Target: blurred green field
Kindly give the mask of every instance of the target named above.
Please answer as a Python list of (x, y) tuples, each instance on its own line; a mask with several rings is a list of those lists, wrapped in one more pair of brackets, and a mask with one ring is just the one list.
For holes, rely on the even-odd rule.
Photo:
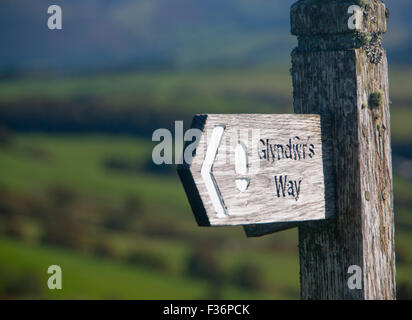
[[(256, 239), (247, 239), (241, 227), (198, 228), (173, 166), (158, 168), (152, 164), (151, 151), (154, 144), (150, 141), (151, 131), (139, 135), (113, 134), (97, 132), (24, 132), (6, 128), (0, 135), (0, 298), (68, 298), (185, 299), (208, 298), (299, 299), (299, 267), (296, 229)], [(46, 119), (55, 106), (61, 106), (62, 113), (49, 121), (57, 121), (62, 117), (79, 117), (71, 107), (79, 106), (86, 110), (79, 121), (87, 122), (88, 109), (91, 103), (101, 110), (116, 110), (129, 118), (129, 112), (144, 116), (149, 111), (160, 118), (165, 111), (189, 117), (197, 112), (292, 112), (292, 96), (290, 76), (286, 68), (268, 66), (247, 70), (205, 70), (189, 72), (144, 72), (42, 79), (28, 78), (0, 82), (0, 114), (11, 115), (16, 124), (35, 100), (36, 106), (47, 104), (41, 116)], [(398, 294), (400, 298), (412, 298), (412, 180), (401, 171), (394, 171)], [(412, 93), (407, 85), (412, 70), (394, 68), (391, 72), (391, 106), (392, 138), (397, 150), (410, 152), (412, 132)], [(46, 291), (47, 267), (51, 264), (60, 264), (63, 269), (63, 290), (59, 292)], [(29, 115), (20, 125), (32, 120)], [(30, 284), (26, 291), (24, 283)]]
[(103, 161), (111, 156), (131, 160), (136, 167), (145, 162), (151, 161), (151, 149), (153, 143), (142, 140), (138, 140), (127, 137), (93, 136), (64, 137), (31, 135), (16, 137), (14, 147), (10, 153), (2, 154), (0, 162), (3, 168), (8, 168), (8, 174), (3, 176), (1, 181), (15, 190), (26, 191), (33, 191), (41, 185), (61, 185), (65, 187), (78, 189), (78, 191), (87, 195), (115, 199), (126, 194), (138, 194), (149, 202), (155, 202), (161, 197), (170, 199), (170, 205), (182, 206), (183, 198), (174, 186), (175, 181), (170, 179), (143, 173), (139, 175), (117, 174), (107, 170), (103, 166)]
[(0, 104), (4, 104), (29, 100), (27, 99), (50, 101), (56, 104), (69, 101), (93, 101), (98, 103), (102, 108), (111, 107), (118, 109), (136, 108), (136, 103), (147, 106), (158, 111), (164, 111), (174, 107), (177, 111), (195, 113), (210, 112), (250, 112), (252, 108), (260, 112), (270, 112), (274, 108), (273, 101), (278, 102), (276, 107), (281, 108), (285, 107), (290, 108), (292, 99), (291, 80), (287, 69), (269, 65), (264, 67), (240, 70), (209, 70), (177, 72), (166, 71), (152, 72), (139, 72), (99, 75), (73, 76), (41, 79), (33, 78), (26, 78), (4, 82), (0, 82)]
[[(187, 299), (191, 297), (198, 298), (204, 297), (208, 286), (200, 281), (191, 281), (181, 277), (164, 274), (137, 267), (130, 267), (103, 259), (91, 258), (85, 255), (75, 254), (60, 249), (43, 247), (34, 247), (20, 242), (2, 238), (0, 242), (0, 263), (7, 266), (14, 279), (25, 279), (28, 270), (38, 275), (38, 284), (39, 290), (35, 292), (28, 292), (24, 298), (32, 298), (39, 294), (44, 298), (63, 299), (91, 299), (95, 298), (112, 299)], [(45, 271), (49, 265), (57, 264), (63, 269), (63, 281), (64, 291), (51, 291), (43, 284), (47, 282), (48, 275)], [(1, 278), (0, 285), (4, 291), (8, 279)]]
[[(144, 147), (151, 145), (140, 140), (128, 137), (80, 136), (16, 135), (12, 147), (0, 151), (0, 168), (7, 168), (7, 174), (2, 175), (2, 187), (14, 192), (33, 194), (42, 199), (47, 197), (49, 186), (57, 185), (75, 189), (80, 197), (71, 204), (70, 215), (91, 230), (91, 237), (78, 253), (78, 248), (68, 248), (63, 251), (42, 246), (41, 230), (22, 233), (26, 242), (0, 237), (0, 260), (2, 267), (17, 272), (28, 269), (38, 274), (40, 279), (45, 280), (47, 266), (53, 263), (60, 264), (67, 273), (64, 292), (56, 294), (44, 291), (46, 298), (207, 298), (210, 290), (206, 280), (194, 280), (186, 276), (185, 265), (191, 250), (197, 250), (198, 246), (190, 247), (198, 241), (209, 242), (226, 277), (230, 278), (239, 264), (253, 262), (265, 284), (261, 290), (242, 289), (230, 283), (222, 287), (219, 298), (298, 298), (298, 263), (296, 229), (259, 239), (246, 239), (240, 228), (198, 228), (176, 177), (151, 179), (148, 173), (129, 175), (113, 172), (102, 167), (105, 157), (111, 155), (134, 157), (137, 163), (143, 163), (150, 155)], [(100, 210), (90, 205), (85, 211), (84, 202), (106, 206), (121, 206), (122, 200), (133, 195), (144, 201), (145, 213), (137, 212), (131, 213), (139, 218), (130, 224), (129, 230), (105, 230), (101, 223)], [(136, 249), (147, 251), (162, 258), (167, 266), (164, 270), (153, 271), (149, 268), (130, 266), (124, 263), (128, 253)], [(401, 227), (397, 234), (397, 241), (407, 258), (406, 264), (398, 265), (399, 277), (402, 281), (411, 284), (410, 277), (412, 257), (410, 246), (412, 236)], [(113, 252), (107, 257), (94, 256), (94, 242), (104, 238), (110, 244)], [(153, 223), (159, 225), (166, 223), (168, 228), (174, 230), (179, 235), (162, 234), (155, 236), (144, 233)], [(412, 199), (412, 189), (401, 184), (409, 183), (396, 178), (395, 191), (400, 198)], [(23, 230), (29, 229), (33, 214), (22, 211), (18, 215)], [(397, 218), (403, 226), (410, 227), (411, 212), (407, 210), (398, 213)], [(45, 159), (28, 157), (34, 149), (39, 154), (48, 155)], [(8, 224), (3, 217), (1, 225), (4, 234), (8, 234), (4, 227)], [(145, 290), (151, 284), (160, 290)], [(104, 286), (100, 284), (99, 279), (106, 279)], [(167, 199), (167, 203), (162, 203), (161, 199)], [(171, 281), (165, 281), (171, 275)]]
[[(0, 167), (8, 170), (2, 174), (1, 187), (9, 194), (29, 195), (28, 200), (23, 196), (16, 200), (17, 204), (8, 198), (8, 203), (2, 202), (2, 210), (14, 212), (12, 221), (5, 215), (0, 216), (0, 231), (16, 239), (16, 235), (6, 229), (18, 219), (19, 237), (24, 239), (25, 243), (5, 237), (0, 239), (0, 260), (3, 267), (13, 271), (32, 270), (43, 280), (47, 275), (41, 271), (53, 261), (69, 271), (66, 282), (69, 288), (60, 294), (44, 293), (47, 298), (106, 298), (111, 297), (130, 298), (208, 298), (210, 289), (207, 280), (194, 280), (186, 275), (187, 264), (190, 254), (204, 244), (213, 250), (218, 267), (229, 280), (219, 291), (219, 298), (298, 298), (298, 272), (296, 244), (290, 244), (291, 240), (296, 242), (296, 231), (288, 231), (276, 237), (276, 245), (268, 239), (247, 240), (241, 228), (222, 228), (210, 229), (198, 228), (193, 217), (183, 191), (175, 174), (161, 178), (147, 172), (128, 174), (109, 170), (103, 166), (106, 157), (114, 155), (118, 157), (133, 158), (137, 166), (151, 159), (150, 144), (137, 138), (88, 135), (62, 136), (34, 135), (14, 135), (10, 146), (0, 151)], [(29, 204), (27, 209), (20, 201), (36, 201), (56, 215), (64, 214), (50, 204), (50, 186), (57, 186), (64, 190), (75, 190), (76, 197), (65, 209), (65, 214), (86, 229), (86, 238), (69, 245), (64, 254), (55, 248), (44, 247), (44, 225), (35, 221), (43, 218), (34, 213)], [(121, 211), (123, 202), (132, 196), (142, 202), (141, 206), (127, 218), (128, 228), (108, 231), (101, 221), (109, 214), (105, 210)], [(256, 273), (265, 287), (260, 290), (245, 288), (231, 280), (238, 266), (251, 264), (258, 269)], [(136, 251), (148, 252), (160, 261), (161, 269), (153, 271), (151, 266), (145, 269), (137, 265), (136, 269), (127, 263), (128, 255)], [(111, 251), (102, 257), (94, 252), (102, 239)], [(156, 291), (145, 290), (158, 273), (163, 282), (163, 288), (158, 279), (153, 285), (161, 292), (156, 296)], [(148, 233), (151, 227), (155, 233), (160, 226), (168, 230), (165, 235)], [(107, 279), (107, 283), (97, 291), (99, 279)], [(137, 283), (145, 278), (140, 291)], [(85, 278), (73, 279), (83, 273)], [(134, 273), (131, 279), (129, 283), (126, 278)], [(164, 281), (171, 275), (172, 281)], [(108, 259), (116, 262), (107, 264)], [(272, 249), (281, 248), (281, 252)]]
[[(64, 105), (67, 111), (59, 116), (70, 118), (74, 112), (71, 108), (94, 106), (100, 111), (102, 118), (110, 109), (109, 118), (115, 112), (130, 113), (131, 117), (145, 117), (145, 113), (153, 113), (155, 118), (159, 118), (160, 124), (170, 125), (173, 119), (169, 117), (162, 122), (162, 116), (175, 112), (179, 118), (187, 114), (187, 118), (196, 113), (292, 113), (292, 87), (291, 78), (287, 68), (274, 65), (234, 70), (225, 70), (167, 71), (150, 71), (110, 74), (38, 78), (30, 77), (0, 82), (0, 115), (7, 114), (7, 109), (17, 109), (23, 112), (43, 104), (47, 106), (38, 112), (45, 112), (44, 116), (54, 112), (54, 106)], [(412, 137), (411, 114), (412, 96), (409, 83), (412, 68), (390, 67), (390, 96), (391, 102), (392, 136), (395, 142), (408, 143)], [(154, 121), (153, 117), (147, 121)]]

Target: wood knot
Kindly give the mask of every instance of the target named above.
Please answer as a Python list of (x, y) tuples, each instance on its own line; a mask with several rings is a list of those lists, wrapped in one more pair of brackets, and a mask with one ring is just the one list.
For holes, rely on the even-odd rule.
[(386, 189), (383, 189), (381, 196), (382, 200), (385, 201), (386, 201), (387, 197), (386, 193)]

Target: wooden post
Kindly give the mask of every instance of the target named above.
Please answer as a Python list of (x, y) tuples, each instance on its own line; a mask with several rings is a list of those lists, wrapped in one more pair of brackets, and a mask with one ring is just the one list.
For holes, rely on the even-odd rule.
[[(300, 0), (291, 7), (291, 33), (298, 36), (298, 47), (292, 52), (292, 71), (295, 113), (320, 114), (327, 140), (333, 159), (336, 188), (336, 219), (300, 224), (299, 232), (301, 299), (395, 299), (395, 270), (393, 197), (387, 62), (386, 55), (381, 45), (382, 34), (386, 31), (387, 10), (381, 0)], [(350, 289), (348, 285), (348, 268), (353, 265), (359, 266), (362, 271), (361, 289)]]

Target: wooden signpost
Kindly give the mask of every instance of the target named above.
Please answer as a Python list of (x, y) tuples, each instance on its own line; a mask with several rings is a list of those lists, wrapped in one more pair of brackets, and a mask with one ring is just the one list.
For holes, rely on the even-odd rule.
[(202, 134), (196, 149), (196, 154), (190, 164), (185, 164), (178, 168), (182, 181), (196, 217), (200, 225), (243, 225), (265, 223), (306, 221), (324, 219), (333, 215), (332, 205), (334, 197), (334, 188), (325, 188), (324, 163), (331, 161), (323, 157), (320, 117), (316, 115), (280, 115), (244, 114), (242, 115), (199, 115), (194, 118), (192, 127), (201, 128)]
[[(291, 8), (291, 32), (298, 37), (298, 45), (292, 54), (292, 74), (295, 115), (199, 115), (194, 118), (193, 127), (202, 130), (193, 161), (179, 166), (179, 174), (199, 225), (244, 225), (247, 236), (260, 236), (295, 226), (299, 227), (301, 299), (395, 299), (395, 273), (393, 199), (388, 83), (386, 54), (382, 46), (382, 34), (386, 32), (387, 9), (381, 0), (299, 0)], [(354, 288), (347, 283), (354, 266), (361, 271), (361, 283)]]

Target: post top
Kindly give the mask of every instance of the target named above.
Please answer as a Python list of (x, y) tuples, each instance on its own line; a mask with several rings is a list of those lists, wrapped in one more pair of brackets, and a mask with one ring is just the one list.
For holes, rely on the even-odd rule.
[[(300, 0), (291, 6), (291, 33), (298, 36), (325, 35), (353, 33), (359, 33), (381, 34), (386, 32), (386, 5), (380, 0)], [(350, 28), (348, 21), (354, 13), (352, 9), (348, 9), (352, 6), (358, 6), (361, 10), (361, 14), (359, 24), (356, 29)]]

